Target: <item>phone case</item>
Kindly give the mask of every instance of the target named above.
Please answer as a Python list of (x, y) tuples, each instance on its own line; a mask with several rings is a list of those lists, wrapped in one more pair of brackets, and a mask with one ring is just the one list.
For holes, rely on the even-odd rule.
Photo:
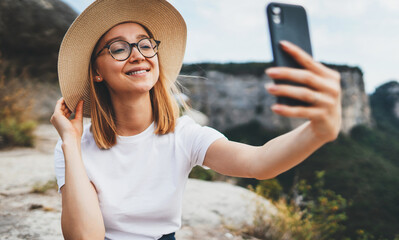
[[(306, 11), (302, 6), (272, 2), (268, 5), (266, 9), (270, 34), (273, 56), (273, 61), (275, 66), (284, 66), (296, 68), (304, 68), (296, 62), (292, 57), (283, 51), (279, 44), (280, 40), (286, 40), (291, 42), (298, 46), (311, 55), (312, 55), (311, 44)], [(283, 97), (278, 97), (276, 102), (283, 104), (294, 106), (299, 105), (306, 106), (310, 105), (308, 103), (294, 99)], [(298, 86), (302, 85), (288, 80), (279, 80), (274, 82), (277, 84), (289, 84)], [(280, 22), (273, 18), (277, 16), (277, 12), (279, 12)]]

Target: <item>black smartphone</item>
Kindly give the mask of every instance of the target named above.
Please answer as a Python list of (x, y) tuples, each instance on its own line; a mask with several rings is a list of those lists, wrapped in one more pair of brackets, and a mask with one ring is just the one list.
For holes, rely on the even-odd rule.
[[(273, 62), (275, 66), (283, 66), (297, 68), (304, 68), (296, 62), (292, 57), (282, 50), (279, 41), (286, 40), (295, 44), (311, 55), (312, 54), (309, 30), (306, 12), (302, 6), (272, 2), (268, 4), (266, 10), (269, 28), (273, 57)], [(285, 97), (277, 97), (277, 103), (293, 106), (308, 106), (311, 104), (298, 100)], [(302, 85), (288, 80), (279, 80), (274, 82), (277, 84), (287, 84), (299, 86)]]

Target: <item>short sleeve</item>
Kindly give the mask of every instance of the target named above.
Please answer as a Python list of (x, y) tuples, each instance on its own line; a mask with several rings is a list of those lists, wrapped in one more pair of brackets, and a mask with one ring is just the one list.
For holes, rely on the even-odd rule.
[(61, 193), (60, 189), (65, 183), (65, 164), (64, 155), (61, 147), (62, 141), (63, 140), (59, 139), (56, 145), (54, 153), (55, 174), (56, 176), (58, 188), (58, 192)]
[(227, 139), (224, 135), (218, 131), (210, 127), (205, 126), (201, 126), (188, 116), (184, 116), (179, 119), (182, 126), (180, 130), (183, 138), (184, 149), (188, 150), (188, 154), (190, 158), (190, 162), (191, 168), (197, 165), (203, 166), (203, 164), (206, 153), (210, 145), (215, 141), (222, 138)]

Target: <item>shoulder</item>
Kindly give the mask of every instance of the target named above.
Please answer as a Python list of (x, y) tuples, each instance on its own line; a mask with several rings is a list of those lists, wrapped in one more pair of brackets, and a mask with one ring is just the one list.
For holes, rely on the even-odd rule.
[(215, 129), (211, 127), (201, 125), (194, 120), (190, 116), (184, 115), (178, 119), (175, 131), (176, 134), (179, 135), (194, 137), (211, 137), (215, 136), (219, 137), (223, 137), (225, 136)]
[(180, 128), (188, 125), (197, 124), (192, 118), (186, 115), (182, 115), (184, 116), (179, 117), (177, 121), (176, 128)]
[(190, 117), (186, 115), (182, 115), (184, 116), (179, 117), (176, 124), (175, 132), (178, 133), (184, 132), (191, 129), (197, 129), (203, 127), (196, 122)]

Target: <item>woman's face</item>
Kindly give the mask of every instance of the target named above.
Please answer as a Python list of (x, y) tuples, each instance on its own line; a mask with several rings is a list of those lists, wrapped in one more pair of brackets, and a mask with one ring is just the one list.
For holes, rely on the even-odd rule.
[[(138, 94), (148, 92), (156, 83), (159, 77), (158, 55), (151, 58), (145, 58), (138, 50), (135, 45), (130, 56), (126, 61), (118, 61), (113, 58), (107, 49), (102, 50), (98, 56), (94, 64), (96, 73), (95, 76), (95, 81), (102, 81), (104, 80), (111, 94), (122, 94), (125, 92), (129, 94), (134, 93)], [(104, 46), (117, 40), (124, 40), (130, 43), (137, 43), (140, 39), (149, 38), (149, 35), (143, 27), (136, 23), (124, 23), (114, 27), (105, 34), (100, 41), (95, 50), (96, 55)], [(96, 78), (100, 76), (100, 80)]]

